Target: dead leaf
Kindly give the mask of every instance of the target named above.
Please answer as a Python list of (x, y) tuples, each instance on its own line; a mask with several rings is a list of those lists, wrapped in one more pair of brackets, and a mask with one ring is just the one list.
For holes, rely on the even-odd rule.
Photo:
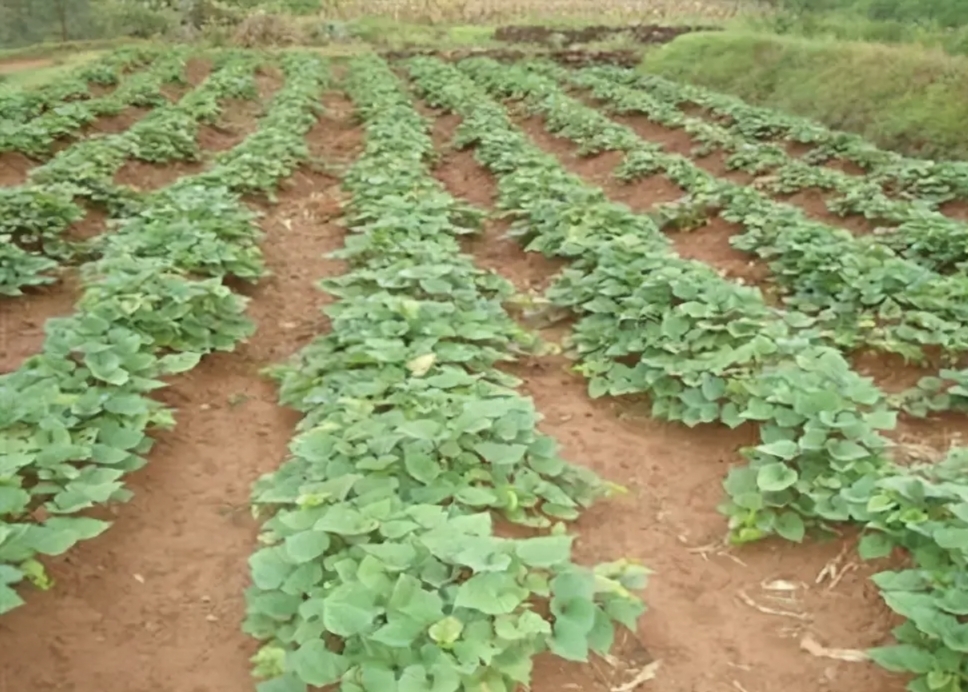
[(814, 656), (818, 657), (829, 658), (849, 662), (864, 662), (869, 660), (868, 654), (864, 651), (857, 649), (828, 648), (821, 645), (809, 634), (806, 634), (802, 639), (800, 643), (801, 648)]
[(644, 667), (629, 681), (618, 686), (611, 688), (611, 692), (632, 692), (642, 684), (655, 678), (661, 663), (661, 660), (655, 660)]

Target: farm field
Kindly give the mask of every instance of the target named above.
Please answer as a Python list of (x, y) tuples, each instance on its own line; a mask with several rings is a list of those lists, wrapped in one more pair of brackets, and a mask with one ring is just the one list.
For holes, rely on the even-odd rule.
[(568, 66), (538, 57), (516, 60), (367, 54), (336, 59), (305, 51), (168, 48), (113, 51), (35, 90), (0, 89), (0, 592), (0, 689), (101, 690), (416, 691), (763, 692), (771, 689), (956, 692), (968, 681), (968, 484), (963, 440), (968, 394), (968, 164), (909, 159), (813, 123), (615, 65)]

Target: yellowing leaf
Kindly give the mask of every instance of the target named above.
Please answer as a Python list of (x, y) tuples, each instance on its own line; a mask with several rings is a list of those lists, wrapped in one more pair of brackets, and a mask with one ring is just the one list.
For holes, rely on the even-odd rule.
[(434, 364), (436, 360), (436, 355), (431, 353), (414, 358), (406, 364), (408, 369), (415, 376), (420, 377), (426, 374)]

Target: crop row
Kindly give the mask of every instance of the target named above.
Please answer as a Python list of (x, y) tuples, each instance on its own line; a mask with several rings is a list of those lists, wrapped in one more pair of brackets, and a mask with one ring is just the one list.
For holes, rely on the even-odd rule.
[[(528, 65), (530, 75), (519, 75), (512, 95), (528, 96), (532, 110), (543, 115), (550, 129), (576, 141), (585, 155), (608, 150), (626, 151), (626, 158), (615, 174), (626, 181), (661, 173), (688, 193), (680, 201), (658, 206), (654, 214), (663, 229), (690, 230), (705, 223), (711, 213), (742, 226), (745, 232), (731, 240), (733, 245), (767, 259), (777, 281), (786, 289), (785, 304), (805, 314), (816, 314), (835, 343), (848, 350), (864, 345), (899, 353), (910, 360), (919, 361), (923, 345), (940, 345), (948, 355), (964, 350), (964, 313), (959, 309), (968, 283), (959, 275), (941, 277), (930, 268), (948, 266), (963, 254), (966, 226), (950, 220), (933, 227), (902, 226), (906, 240), (902, 243), (875, 237), (860, 238), (803, 217), (795, 207), (770, 200), (755, 190), (709, 174), (681, 155), (664, 153), (659, 145), (639, 139), (632, 130), (567, 96), (547, 78), (570, 79), (594, 90), (602, 86), (601, 97), (627, 99), (624, 108), (636, 109), (642, 92), (612, 85), (593, 68), (572, 73), (541, 61)], [(968, 408), (968, 371), (944, 368), (937, 377), (923, 377), (916, 386), (892, 399), (909, 413), (922, 416), (931, 411)], [(917, 259), (918, 267), (894, 254), (901, 244)]]
[(351, 60), (345, 84), (365, 129), (365, 149), (343, 180), (352, 197), (346, 212), (350, 235), (338, 256), (349, 264), (349, 273), (323, 284), (340, 301), (328, 310), (332, 330), (305, 348), (289, 365), (275, 369), (283, 403), (304, 413), (287, 462), (257, 483), (252, 502), (265, 521), (261, 548), (250, 560), (254, 585), (248, 593), (247, 631), (264, 643), (255, 660), (260, 692), (301, 692), (338, 683), (344, 692), (418, 691), (506, 692), (530, 684), (533, 655), (546, 649), (569, 659), (586, 660), (589, 650), (608, 651), (613, 637), (613, 620), (634, 628), (642, 606), (628, 591), (644, 585), (645, 570), (620, 562), (589, 569), (570, 562), (571, 540), (561, 524), (534, 538), (499, 538), (490, 511), (518, 524), (544, 529), (555, 519), (571, 520), (607, 488), (594, 475), (559, 459), (554, 441), (536, 431), (538, 416), (531, 401), (512, 389), (518, 382), (495, 366), (533, 343), (501, 308), (512, 288), (459, 252), (458, 237), (475, 231), (480, 215), (447, 195), (427, 170), (434, 153), (427, 126), (385, 61), (370, 55)]
[(922, 360), (924, 346), (937, 345), (947, 354), (968, 350), (968, 279), (960, 275), (944, 276), (897, 256), (888, 248), (867, 244), (845, 231), (808, 219), (798, 208), (776, 201), (751, 188), (719, 178), (701, 169), (688, 158), (663, 152), (658, 145), (641, 140), (632, 130), (611, 120), (598, 111), (567, 95), (555, 80), (521, 65), (506, 67), (504, 73), (490, 65), (478, 76), (496, 96), (524, 98), (529, 109), (543, 116), (552, 132), (577, 141), (580, 153), (589, 154), (607, 150), (625, 151), (626, 156), (616, 175), (628, 180), (660, 173), (686, 191), (686, 197), (669, 205), (659, 205), (654, 215), (665, 229), (702, 225), (709, 214), (718, 213), (724, 220), (742, 225), (744, 231), (731, 240), (734, 246), (767, 259), (777, 284), (784, 290), (783, 301), (790, 309), (814, 319), (826, 337), (842, 348), (870, 347), (900, 354), (911, 360)]
[(106, 86), (116, 85), (125, 71), (145, 65), (159, 56), (159, 50), (143, 48), (127, 48), (114, 51), (93, 62), (74, 69), (63, 76), (36, 89), (24, 89), (0, 86), (0, 121), (4, 124), (0, 132), (6, 133), (6, 128), (26, 124), (36, 118), (41, 117), (48, 111), (70, 102), (92, 98), (90, 91), (91, 84)]
[(944, 273), (960, 271), (968, 258), (968, 223), (945, 216), (935, 208), (944, 200), (923, 189), (915, 199), (901, 199), (889, 196), (884, 192), (883, 182), (873, 177), (852, 175), (836, 169), (789, 156), (781, 145), (751, 141), (725, 126), (685, 114), (672, 102), (666, 101), (654, 93), (626, 84), (628, 73), (620, 68), (598, 67), (575, 71), (538, 64), (541, 71), (578, 87), (589, 89), (591, 94), (619, 113), (645, 115), (649, 120), (670, 128), (682, 128), (698, 144), (692, 154), (702, 156), (716, 150), (726, 151), (725, 167), (757, 175), (754, 186), (776, 195), (788, 195), (810, 187), (838, 193), (826, 201), (829, 210), (839, 215), (859, 214), (879, 224), (873, 235), (857, 241), (863, 247), (886, 246), (902, 256), (930, 269)]
[[(551, 288), (548, 296), (580, 317), (572, 337), (580, 358), (578, 369), (592, 376), (592, 394), (648, 393), (658, 417), (685, 421), (758, 422), (762, 443), (742, 452), (751, 464), (731, 470), (724, 484), (730, 498), (726, 505), (733, 541), (746, 542), (774, 533), (801, 541), (806, 523), (856, 522), (866, 529), (859, 548), (864, 558), (883, 557), (899, 546), (911, 554), (914, 568), (877, 574), (874, 579), (888, 605), (907, 620), (894, 631), (898, 644), (871, 650), (872, 658), (889, 669), (916, 674), (910, 690), (954, 692), (968, 679), (967, 625), (961, 623), (968, 597), (965, 571), (968, 554), (968, 489), (963, 482), (968, 452), (959, 448), (939, 465), (902, 468), (889, 461), (886, 442), (876, 431), (893, 427), (894, 415), (883, 407), (875, 386), (852, 372), (836, 351), (808, 343), (805, 331), (793, 336), (784, 330), (780, 312), (759, 306), (756, 291), (721, 280), (704, 266), (675, 256), (653, 221), (607, 201), (603, 194), (563, 171), (555, 159), (535, 148), (475, 81), (503, 91), (517, 82), (512, 70), (487, 59), (466, 60), (459, 69), (434, 59), (417, 57), (406, 66), (427, 101), (462, 115), (455, 145), (475, 147), (475, 156), (498, 178), (500, 207), (518, 218), (517, 231), (529, 249), (576, 259)], [(585, 131), (576, 124), (573, 136)]]
[(144, 465), (152, 444), (147, 429), (173, 425), (172, 412), (150, 397), (151, 392), (166, 385), (160, 377), (191, 369), (205, 353), (231, 349), (254, 329), (243, 313), (246, 301), (223, 284), (227, 275), (255, 281), (264, 272), (255, 215), (240, 201), (238, 180), (246, 161), (271, 158), (278, 177), (289, 174), (306, 156), (295, 144), (310, 127), (329, 72), (325, 63), (315, 55), (293, 53), (281, 58), (286, 81), (258, 128), (274, 132), (271, 142), (257, 132), (238, 145), (217, 168), (220, 174), (186, 177), (145, 197), (105, 241), (101, 258), (83, 267), (84, 291), (73, 316), (48, 320), (43, 351), (27, 360), (17, 371), (0, 377), (0, 399), (7, 403), (0, 417), (0, 614), (23, 603), (13, 587), (26, 579), (45, 589), (50, 583), (37, 556), (60, 555), (79, 541), (99, 535), (109, 524), (82, 514), (95, 505), (127, 499), (123, 475)]
[[(824, 503), (824, 493), (801, 497), (799, 492), (814, 492), (808, 480), (789, 476), (783, 461), (770, 452), (770, 444), (783, 440), (796, 446), (803, 465), (824, 473), (832, 457), (864, 474), (869, 466), (882, 466), (886, 441), (875, 431), (891, 429), (895, 424), (880, 392), (870, 381), (857, 375), (835, 349), (824, 346), (807, 318), (768, 306), (757, 289), (728, 281), (704, 263), (679, 257), (653, 220), (608, 200), (604, 193), (566, 171), (557, 159), (539, 150), (509, 119), (503, 108), (467, 77), (432, 60), (409, 63), (413, 78), (430, 103), (452, 109), (464, 118), (455, 142), (459, 146), (475, 145), (475, 156), (498, 177), (500, 207), (519, 219), (515, 231), (530, 250), (577, 260), (553, 285), (548, 298), (579, 316), (572, 339), (592, 396), (648, 393), (656, 417), (690, 424), (720, 422), (734, 428), (750, 420), (761, 424), (764, 448), (748, 451), (756, 475), (764, 467), (758, 494), (755, 482), (743, 504), (734, 509), (733, 529), (740, 542), (778, 532), (795, 541), (804, 535), (803, 517), (817, 517), (812, 505)], [(462, 62), (461, 68), (481, 82), (501, 79), (495, 71), (505, 67), (485, 60)], [(818, 416), (824, 403), (854, 425), (848, 436), (837, 422)]]
[(817, 164), (836, 158), (848, 161), (864, 169), (866, 179), (896, 193), (916, 199), (925, 199), (937, 204), (956, 199), (968, 200), (968, 163), (952, 161), (933, 161), (907, 157), (895, 152), (880, 149), (856, 134), (834, 131), (807, 119), (749, 104), (736, 97), (711, 91), (702, 87), (674, 82), (655, 75), (642, 75), (630, 70), (609, 70), (628, 85), (643, 89), (671, 106), (697, 105), (725, 124), (731, 131), (751, 142), (759, 140), (771, 141), (782, 140), (812, 147), (803, 157), (805, 162)]
[(101, 97), (71, 101), (53, 105), (40, 115), (22, 123), (15, 120), (0, 120), (0, 153), (7, 151), (16, 151), (35, 158), (48, 155), (54, 143), (72, 134), (100, 117), (117, 115), (129, 107), (151, 108), (168, 102), (161, 89), (168, 84), (185, 84), (184, 62), (171, 58), (187, 51), (176, 49), (167, 59), (155, 59), (146, 70), (137, 72), (122, 79), (116, 89)]
[[(137, 206), (138, 191), (116, 185), (113, 178), (128, 158), (157, 163), (181, 159), (198, 160), (202, 155), (196, 138), (199, 122), (214, 122), (222, 110), (219, 102), (231, 97), (254, 98), (257, 94), (253, 77), (260, 60), (257, 55), (240, 52), (228, 52), (217, 57), (216, 69), (204, 82), (177, 102), (157, 108), (124, 133), (89, 138), (77, 142), (32, 171), (28, 182), (17, 187), (0, 188), (0, 295), (18, 295), (24, 287), (54, 282), (51, 271), (61, 262), (92, 248), (67, 241), (65, 234), (70, 225), (84, 217), (85, 211), (77, 199), (85, 199), (106, 207), (111, 216), (123, 217)], [(175, 51), (156, 61), (150, 70), (158, 75), (183, 69), (188, 55), (185, 51)]]

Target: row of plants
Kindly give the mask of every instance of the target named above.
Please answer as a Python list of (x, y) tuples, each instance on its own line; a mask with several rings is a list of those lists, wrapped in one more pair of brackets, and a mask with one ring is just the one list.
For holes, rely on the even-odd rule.
[(726, 282), (702, 264), (677, 257), (653, 220), (607, 201), (604, 194), (564, 171), (557, 160), (536, 148), (480, 84), (504, 93), (519, 81), (508, 67), (483, 58), (463, 61), (458, 69), (435, 58), (415, 58), (405, 63), (414, 83), (430, 104), (462, 115), (454, 146), (474, 148), (476, 159), (497, 177), (500, 207), (518, 220), (513, 230), (530, 250), (575, 259), (550, 288), (549, 299), (577, 314), (572, 343), (593, 395), (643, 393), (651, 397), (655, 416), (692, 424), (705, 421), (736, 425), (749, 421), (759, 426), (760, 444), (741, 451), (749, 465), (732, 469), (723, 484), (729, 498), (723, 506), (733, 542), (744, 543), (774, 535), (802, 541), (808, 527), (828, 528), (847, 521), (865, 528), (859, 547), (863, 558), (883, 557), (900, 547), (912, 558), (910, 568), (879, 573), (873, 578), (889, 607), (906, 619), (893, 633), (898, 643), (870, 650), (871, 658), (890, 670), (913, 674), (911, 692), (957, 692), (968, 682), (968, 626), (962, 623), (968, 596), (968, 483), (968, 450), (956, 449), (940, 464), (904, 468), (892, 462), (882, 431), (895, 427), (895, 416), (871, 381), (854, 373), (837, 351), (816, 344), (804, 315), (785, 314), (761, 305), (756, 290)]
[(184, 60), (177, 57), (187, 55), (187, 49), (175, 48), (165, 59), (157, 58), (149, 64), (145, 70), (136, 72), (123, 78), (114, 90), (100, 97), (68, 101), (50, 106), (47, 110), (25, 122), (15, 120), (0, 119), (0, 152), (15, 151), (34, 158), (41, 158), (49, 155), (54, 144), (74, 134), (84, 126), (92, 123), (100, 117), (117, 115), (130, 107), (152, 108), (168, 102), (162, 90), (167, 85), (186, 85)]
[[(254, 53), (229, 51), (216, 55), (214, 69), (207, 79), (176, 103), (158, 107), (123, 133), (92, 137), (79, 141), (63, 150), (43, 165), (32, 170), (26, 184), (0, 189), (0, 295), (19, 295), (25, 287), (56, 282), (55, 269), (61, 264), (96, 249), (86, 242), (73, 242), (65, 235), (70, 226), (85, 216), (84, 200), (104, 208), (111, 217), (120, 218), (132, 212), (139, 203), (140, 191), (115, 184), (114, 177), (127, 160), (134, 159), (156, 163), (184, 160), (197, 161), (203, 157), (197, 139), (199, 122), (216, 122), (226, 98), (257, 98), (254, 73), (264, 58)], [(176, 51), (158, 59), (153, 69), (164, 75), (183, 68), (188, 55), (185, 51)]]
[(907, 157), (895, 152), (881, 149), (857, 135), (840, 131), (833, 131), (813, 121), (770, 109), (751, 105), (734, 96), (718, 93), (698, 86), (682, 84), (654, 75), (644, 75), (628, 69), (620, 68), (609, 71), (615, 78), (628, 85), (636, 87), (675, 107), (698, 106), (747, 141), (774, 141), (781, 140), (811, 147), (803, 156), (806, 163), (819, 164), (835, 159), (848, 161), (864, 169), (868, 180), (894, 193), (916, 199), (940, 203), (953, 200), (968, 200), (968, 163), (952, 161), (936, 161)]
[(521, 65), (499, 66), (493, 61), (477, 61), (475, 78), (500, 98), (520, 99), (531, 112), (543, 116), (549, 130), (579, 143), (579, 153), (588, 155), (609, 149), (627, 153), (616, 174), (627, 181), (660, 173), (688, 193), (682, 200), (655, 208), (653, 216), (663, 229), (687, 230), (703, 224), (712, 213), (742, 228), (730, 242), (739, 249), (756, 254), (768, 262), (786, 307), (815, 319), (827, 339), (844, 349), (869, 348), (897, 353), (912, 361), (924, 360), (924, 346), (940, 346), (945, 354), (960, 353), (968, 347), (968, 279), (957, 275), (945, 276), (898, 256), (888, 248), (856, 238), (848, 232), (807, 218), (800, 209), (774, 200), (752, 188), (736, 184), (706, 172), (688, 158), (664, 152), (659, 145), (641, 140), (631, 129), (613, 121), (600, 112), (567, 95), (555, 80)]
[(652, 121), (672, 129), (682, 128), (696, 143), (692, 155), (704, 156), (714, 151), (726, 151), (725, 164), (728, 169), (741, 170), (756, 176), (753, 185), (774, 195), (785, 196), (810, 188), (837, 193), (825, 199), (828, 210), (841, 216), (861, 215), (878, 224), (872, 236), (858, 241), (865, 246), (882, 245), (923, 266), (944, 273), (961, 272), (968, 264), (968, 224), (946, 216), (936, 209), (946, 199), (927, 190), (920, 190), (921, 197), (898, 198), (885, 193), (883, 182), (871, 176), (858, 176), (788, 155), (784, 147), (774, 143), (760, 143), (717, 123), (685, 114), (674, 101), (670, 102), (653, 93), (625, 83), (626, 72), (620, 68), (596, 67), (573, 71), (552, 64), (534, 63), (531, 68), (585, 90), (620, 114), (642, 114)]
[(40, 87), (27, 89), (0, 84), (0, 132), (6, 132), (6, 128), (28, 123), (33, 119), (43, 115), (47, 111), (70, 102), (93, 98), (91, 84), (106, 87), (114, 86), (120, 81), (124, 73), (149, 63), (161, 53), (158, 49), (140, 47), (120, 49), (113, 51), (90, 63), (85, 64)]
[[(0, 614), (24, 603), (14, 587), (27, 580), (44, 589), (51, 584), (38, 557), (62, 554), (78, 542), (101, 534), (109, 523), (84, 515), (90, 507), (129, 498), (123, 476), (144, 465), (152, 443), (148, 429), (174, 425), (173, 413), (149, 395), (166, 384), (161, 377), (192, 369), (207, 352), (231, 349), (254, 330), (244, 313), (246, 299), (225, 286), (226, 276), (254, 281), (264, 274), (256, 217), (238, 196), (247, 189), (238, 183), (228, 157), (219, 177), (204, 174), (184, 178), (143, 198), (137, 208), (119, 221), (116, 231), (103, 241), (100, 258), (82, 267), (83, 293), (72, 316), (47, 320), (44, 348), (15, 371), (0, 377), (0, 399), (8, 403), (0, 412)], [(281, 62), (286, 81), (258, 128), (276, 130), (275, 141), (289, 140), (288, 152), (299, 151), (291, 142), (305, 137), (328, 79), (328, 65), (316, 54), (290, 53)], [(279, 150), (256, 133), (239, 144), (233, 153), (237, 161), (279, 156)], [(295, 153), (278, 170), (282, 177), (300, 164)]]
[[(633, 629), (643, 606), (629, 591), (644, 586), (646, 570), (621, 561), (588, 569), (570, 561), (572, 539), (558, 520), (569, 521), (608, 488), (590, 472), (567, 464), (558, 456), (554, 440), (536, 431), (538, 416), (531, 401), (514, 391), (518, 381), (496, 367), (534, 344), (501, 307), (512, 291), (507, 282), (478, 268), (460, 251), (459, 236), (476, 232), (481, 214), (451, 198), (429, 172), (434, 153), (428, 122), (419, 115), (397, 77), (383, 60), (370, 54), (349, 61), (345, 85), (366, 133), (364, 152), (345, 174), (344, 187), (353, 196), (345, 211), (349, 235), (337, 257), (348, 263), (348, 272), (321, 285), (339, 301), (327, 310), (331, 329), (274, 372), (282, 403), (304, 413), (285, 464), (256, 483), (252, 505), (265, 520), (260, 549), (250, 559), (252, 576), (245, 630), (264, 643), (254, 660), (259, 692), (299, 692), (338, 684), (342, 692), (508, 692), (531, 684), (532, 658), (544, 649), (568, 659), (585, 660), (590, 650), (606, 652), (613, 641), (613, 620)], [(530, 538), (502, 538), (491, 512), (536, 531)]]
[[(852, 370), (837, 350), (824, 346), (809, 317), (768, 306), (758, 289), (728, 281), (702, 262), (679, 257), (654, 220), (608, 200), (604, 192), (565, 170), (557, 159), (536, 147), (476, 82), (501, 79), (490, 70), (507, 68), (491, 61), (464, 61), (458, 70), (437, 61), (420, 59), (407, 64), (412, 77), (431, 105), (442, 106), (463, 116), (454, 146), (474, 146), (476, 158), (498, 178), (498, 206), (518, 220), (512, 229), (528, 250), (574, 260), (549, 289), (548, 299), (578, 315), (571, 342), (592, 396), (649, 394), (654, 417), (694, 425), (717, 422), (734, 428), (749, 422), (760, 425), (764, 445), (746, 452), (756, 471), (763, 466), (762, 487), (734, 511), (733, 528), (739, 542), (778, 532), (797, 541), (807, 528), (793, 504), (808, 484), (786, 474), (783, 462), (770, 452), (772, 443), (794, 444), (804, 465), (824, 473), (833, 458), (857, 476), (883, 464), (887, 442), (877, 431), (893, 429), (895, 420), (878, 388)], [(837, 413), (832, 420), (819, 415), (825, 403)], [(825, 498), (818, 494), (811, 500), (819, 504)]]

